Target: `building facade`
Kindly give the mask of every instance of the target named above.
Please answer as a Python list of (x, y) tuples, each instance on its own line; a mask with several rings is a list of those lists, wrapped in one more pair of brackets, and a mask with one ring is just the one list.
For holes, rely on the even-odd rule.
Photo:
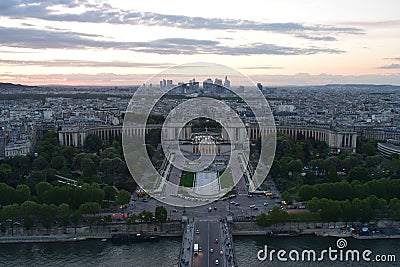
[[(341, 131), (336, 131), (327, 129), (304, 127), (278, 126), (275, 128), (266, 129), (262, 132), (259, 128), (250, 125), (246, 127), (248, 139), (254, 140), (263, 135), (273, 134), (275, 130), (297, 140), (302, 140), (313, 139), (317, 141), (323, 141), (327, 143), (331, 153), (339, 153), (345, 151), (356, 152), (357, 135), (355, 132)], [(59, 141), (61, 145), (79, 147), (83, 147), (86, 136), (93, 134), (99, 136), (104, 143), (109, 142), (114, 139), (122, 137), (122, 131), (129, 136), (137, 135), (143, 137), (150, 129), (161, 129), (163, 125), (149, 125), (146, 129), (133, 128), (118, 126), (109, 126), (89, 128), (87, 129), (75, 127), (68, 127), (64, 128), (58, 132)], [(182, 129), (178, 128), (173, 128), (163, 129), (163, 136), (164, 140), (187, 140), (191, 138), (192, 134), (192, 130), (190, 124)], [(233, 128), (226, 131), (224, 127), (221, 135), (223, 139), (229, 140), (228, 136), (233, 140), (243, 140), (243, 134), (241, 128)]]

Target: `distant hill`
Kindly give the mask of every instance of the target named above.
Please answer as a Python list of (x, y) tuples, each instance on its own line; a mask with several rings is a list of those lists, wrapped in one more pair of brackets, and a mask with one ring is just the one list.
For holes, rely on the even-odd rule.
[(14, 88), (18, 89), (27, 88), (37, 88), (37, 86), (31, 86), (19, 84), (10, 83), (6, 83), (0, 82), (0, 88), (10, 89)]
[(387, 84), (327, 84), (323, 86), (326, 87), (360, 87), (372, 87), (370, 88), (379, 87), (385, 87), (396, 88), (400, 88), (400, 86)]

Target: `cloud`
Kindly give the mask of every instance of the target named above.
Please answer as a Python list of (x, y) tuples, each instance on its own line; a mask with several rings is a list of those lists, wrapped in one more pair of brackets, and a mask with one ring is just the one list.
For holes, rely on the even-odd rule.
[(313, 36), (306, 34), (296, 34), (298, 35), (294, 35), (299, 38), (311, 40), (318, 41), (337, 41), (337, 38), (336, 38), (332, 36)]
[[(92, 39), (89, 39), (89, 37), (100, 37), (99, 35), (79, 33), (72, 32), (58, 31), (50, 31), (34, 29), (20, 28), (8, 28), (0, 26), (0, 43), (6, 46), (15, 47), (21, 47), (38, 49), (43, 48), (76, 48), (93, 47), (97, 47), (101, 46), (98, 42)], [(107, 44), (103, 43), (103, 47)], [(111, 44), (108, 45), (112, 46)]]
[(244, 30), (261, 31), (283, 33), (293, 33), (301, 38), (308, 37), (307, 35), (298, 35), (298, 33), (305, 32), (330, 32), (356, 34), (360, 34), (364, 32), (361, 28), (347, 27), (338, 27), (327, 25), (306, 25), (299, 23), (292, 22), (280, 23), (272, 23), (258, 22), (249, 20), (227, 19), (214, 18), (192, 17), (180, 15), (168, 15), (146, 12), (142, 13), (138, 12), (132, 12), (123, 16), (121, 22), (130, 22), (134, 24), (141, 24), (153, 26), (166, 26), (187, 29), (203, 29), (226, 30)]
[[(147, 12), (139, 12), (132, 10), (123, 10), (114, 8), (110, 4), (103, 2), (96, 2), (96, 4), (92, 4), (87, 1), (49, 0), (31, 0), (22, 5), (16, 0), (12, 0), (0, 2), (0, 15), (15, 18), (35, 18), (53, 21), (86, 22), (139, 25), (154, 26), (162, 26), (186, 29), (226, 30), (243, 31), (257, 31), (289, 34), (295, 37), (317, 41), (336, 41), (335, 37), (325, 34), (363, 34), (365, 31), (360, 28), (344, 26), (340, 27), (329, 25), (323, 25), (319, 24), (309, 25), (294, 22), (274, 23), (260, 22), (249, 20), (194, 17), (182, 15), (169, 15)], [(85, 10), (79, 14), (68, 12), (68, 8), (75, 8), (80, 7)], [(56, 12), (52, 9), (63, 5), (62, 13)]]
[(392, 63), (394, 64), (386, 65), (378, 67), (380, 69), (400, 69), (400, 64), (396, 64)]
[(107, 61), (73, 60), (64, 59), (56, 60), (48, 60), (44, 61), (34, 60), (33, 61), (29, 60), (0, 60), (0, 65), (16, 66), (25, 65), (33, 66), (50, 67), (119, 67), (123, 68), (127, 67), (152, 68), (165, 68), (175, 65), (168, 63), (153, 63), (131, 62), (115, 61), (111, 61), (105, 62)]
[(341, 75), (327, 74), (325, 73), (316, 75), (312, 75), (308, 73), (300, 73), (293, 75), (251, 75), (250, 77), (254, 81), (258, 81), (262, 82), (265, 86), (284, 85), (314, 85), (337, 84), (383, 84), (400, 85), (400, 73), (387, 75), (372, 74), (370, 75)]
[(254, 70), (269, 69), (283, 69), (283, 67), (281, 67), (266, 65), (268, 66), (255, 66), (239, 67), (238, 69), (250, 70)]
[(393, 57), (389, 58), (385, 58), (383, 59), (389, 60), (400, 61), (400, 57)]
[(65, 74), (4, 74), (0, 73), (0, 79), (4, 82), (9, 81), (15, 83), (19, 83), (27, 85), (46, 85), (50, 84), (69, 85), (100, 85), (104, 86), (109, 85), (136, 85), (141, 84), (149, 78), (149, 74), (122, 74), (108, 73), (86, 74), (77, 73)]
[(168, 38), (153, 40), (146, 42), (125, 42), (104, 40), (104, 37), (97, 35), (72, 32), (41, 30), (37, 29), (15, 28), (8, 28), (0, 27), (0, 36), (7, 36), (7, 38), (0, 38), (0, 44), (4, 46), (40, 49), (50, 49), (54, 48), (67, 49), (100, 48), (107, 49), (111, 48), (116, 49), (128, 50), (136, 52), (175, 55), (183, 54), (187, 55), (198, 54), (237, 55), (305, 55), (321, 53), (339, 54), (345, 52), (340, 50), (327, 48), (309, 47), (300, 48), (261, 43), (253, 43), (237, 46), (224, 46), (219, 41), (211, 40), (201, 40), (185, 38)]

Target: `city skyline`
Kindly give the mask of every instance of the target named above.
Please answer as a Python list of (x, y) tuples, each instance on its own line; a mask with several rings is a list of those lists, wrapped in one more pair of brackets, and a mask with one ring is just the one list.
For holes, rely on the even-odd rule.
[(321, 3), (317, 1), (255, 1), (234, 3), (223, 1), (207, 1), (194, 5), (188, 2), (170, 1), (166, 4), (160, 1), (150, 1), (130, 3), (123, 1), (71, 1), (57, 0), (51, 1), (31, 0), (27, 1), (8, 1), (0, 4), (0, 81), (33, 85), (59, 84), (70, 85), (125, 85), (142, 84), (151, 76), (177, 64), (206, 61), (225, 65), (235, 68), (255, 81), (267, 86), (292, 85), (315, 85), (333, 83), (363, 83), (400, 85), (400, 55), (397, 47), (400, 34), (400, 21), (397, 13), (400, 4), (396, 1), (387, 0), (382, 2), (368, 1), (332, 1)]

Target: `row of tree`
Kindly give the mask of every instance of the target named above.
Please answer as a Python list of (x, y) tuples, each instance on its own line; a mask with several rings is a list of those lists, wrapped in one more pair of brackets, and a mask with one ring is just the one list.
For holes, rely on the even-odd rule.
[(394, 179), (382, 178), (380, 179), (376, 179), (363, 183), (356, 181), (349, 183), (345, 180), (337, 183), (324, 183), (313, 185), (302, 185), (297, 192), (297, 198), (301, 201), (308, 201), (315, 197), (318, 198), (325, 198), (335, 200), (351, 200), (355, 198), (364, 199), (370, 195), (374, 195), (387, 201), (393, 198), (400, 198), (400, 179)]
[(34, 195), (31, 196), (30, 188), (26, 185), (18, 185), (15, 189), (12, 187), (4, 183), (0, 183), (0, 205), (4, 206), (12, 204), (21, 204), (26, 201), (29, 200), (39, 204), (50, 204), (59, 205), (66, 202), (72, 209), (78, 209), (80, 205), (86, 202), (95, 202), (102, 206), (108, 206), (107, 204), (112, 203), (115, 205), (127, 205), (130, 201), (130, 194), (127, 190), (122, 189), (117, 192), (113, 186), (106, 186), (102, 189), (97, 183), (85, 184), (82, 186), (60, 185), (53, 186), (53, 185), (47, 182), (39, 182), (35, 187)]
[(308, 206), (309, 212), (302, 212), (290, 214), (278, 207), (274, 207), (268, 214), (261, 214), (256, 217), (256, 223), (261, 226), (265, 227), (280, 223), (293, 222), (336, 222), (340, 221), (347, 222), (369, 222), (372, 220), (380, 217), (389, 216), (394, 220), (400, 220), (400, 200), (397, 198), (393, 198), (388, 202), (384, 199), (378, 198), (374, 195), (371, 195), (363, 199), (355, 198), (352, 200), (342, 200), (342, 201), (323, 198), (322, 199), (314, 198), (308, 202)]
[(336, 222), (341, 220), (347, 222), (361, 221), (362, 222), (368, 222), (383, 215), (386, 210), (387, 206), (387, 201), (382, 198), (378, 198), (374, 195), (371, 195), (364, 199), (355, 198), (352, 200), (342, 200), (342, 201), (323, 198), (322, 199), (314, 198), (308, 202), (308, 209), (312, 212), (318, 212), (320, 216), (322, 221), (327, 222)]
[[(17, 203), (5, 206), (0, 211), (0, 221), (4, 223), (1, 224), (1, 230), (4, 231), (8, 225), (13, 228), (16, 223), (19, 225), (22, 221), (22, 226), (27, 230), (31, 229), (35, 226), (41, 226), (48, 230), (52, 228), (55, 225), (64, 228), (72, 224), (76, 227), (83, 217), (89, 222), (90, 226), (96, 224), (105, 225), (112, 222), (112, 219), (110, 215), (103, 216), (97, 215), (101, 212), (101, 208), (99, 204), (95, 202), (86, 202), (81, 204), (77, 210), (72, 210), (66, 202), (59, 205), (49, 204), (44, 203), (40, 204), (29, 200), (17, 205)], [(126, 220), (126, 224), (129, 225), (139, 222), (151, 222), (155, 220), (162, 223), (167, 221), (167, 209), (163, 206), (157, 206), (154, 212), (144, 210), (137, 214), (131, 214), (129, 218)]]
[(27, 200), (21, 204), (13, 204), (5, 206), (1, 209), (0, 214), (0, 221), (2, 221), (2, 229), (4, 232), (7, 222), (10, 223), (11, 228), (16, 223), (23, 222), (23, 227), (29, 231), (34, 225), (40, 225), (47, 229), (49, 229), (53, 226), (56, 221), (60, 223), (60, 226), (66, 227), (70, 221), (70, 209), (69, 204), (63, 203), (58, 206), (51, 204), (39, 204), (35, 202)]
[[(301, 184), (315, 184), (329, 182), (338, 182), (344, 179), (350, 182), (357, 180), (363, 182), (386, 177), (395, 178), (400, 178), (400, 160), (397, 156), (387, 160), (377, 153), (376, 143), (362, 138), (358, 138), (357, 142), (357, 153), (352, 153), (343, 151), (339, 154), (335, 155), (329, 153), (329, 149), (325, 142), (302, 138), (295, 140), (278, 132), (275, 157), (270, 172), (278, 187), (282, 192), (287, 190), (293, 193)], [(256, 141), (256, 147), (259, 147), (259, 142)]]

